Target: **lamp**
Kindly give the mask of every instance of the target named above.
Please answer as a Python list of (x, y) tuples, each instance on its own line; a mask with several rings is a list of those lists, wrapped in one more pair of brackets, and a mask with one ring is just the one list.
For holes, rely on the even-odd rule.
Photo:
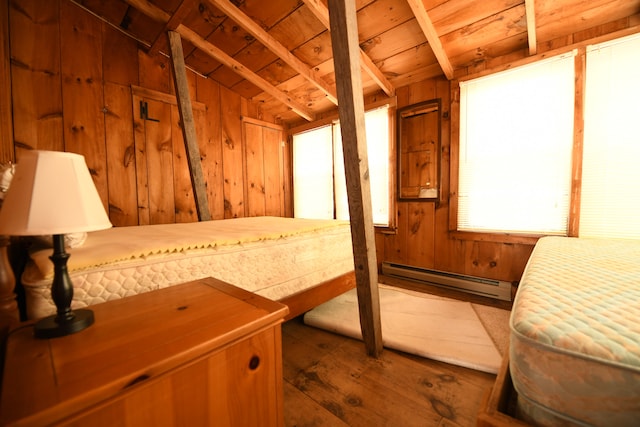
[(108, 218), (82, 155), (64, 152), (32, 150), (24, 152), (16, 166), (16, 171), (0, 212), (0, 235), (32, 236), (37, 235), (53, 235), (53, 254), (49, 257), (54, 265), (54, 276), (51, 291), (57, 310), (56, 314), (39, 320), (34, 327), (34, 335), (39, 338), (53, 338), (67, 335), (83, 330), (94, 323), (93, 311), (86, 309), (71, 311), (71, 302), (73, 298), (73, 286), (67, 270), (67, 263), (69, 256), (64, 247), (64, 234), (106, 229), (112, 226)]

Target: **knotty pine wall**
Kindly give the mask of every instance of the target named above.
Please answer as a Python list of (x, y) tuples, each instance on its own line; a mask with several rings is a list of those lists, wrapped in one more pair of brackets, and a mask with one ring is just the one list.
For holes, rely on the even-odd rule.
[(433, 99), (440, 98), (442, 107), (441, 118), (441, 198), (438, 203), (431, 201), (396, 201), (396, 231), (376, 230), (376, 247), (378, 263), (385, 261), (512, 282), (519, 280), (533, 248), (531, 243), (509, 243), (482, 240), (487, 237), (465, 236), (451, 231), (448, 195), (452, 190), (450, 186), (452, 133), (459, 129), (458, 114), (451, 96), (452, 90), (450, 82), (443, 79), (431, 79), (397, 89), (397, 108)]
[[(84, 155), (95, 183), (112, 222), (116, 226), (158, 223), (198, 221), (175, 99), (169, 59), (161, 55), (149, 56), (137, 48), (136, 42), (77, 6), (65, 0), (29, 1), (10, 1), (7, 20), (3, 20), (3, 32), (9, 35), (10, 86), (4, 86), (11, 95), (11, 120), (15, 158), (19, 162), (22, 151), (33, 149), (76, 152)], [(282, 128), (256, 105), (211, 80), (187, 71), (194, 111), (210, 210), (214, 219), (266, 214), (285, 216), (291, 205), (282, 182), (282, 163), (276, 160), (286, 154), (282, 140)], [(248, 133), (264, 138), (247, 146), (242, 136)], [(140, 102), (146, 102), (149, 120), (140, 118)], [(273, 191), (278, 193), (265, 195), (265, 185)], [(6, 122), (8, 114), (3, 110), (2, 120)]]

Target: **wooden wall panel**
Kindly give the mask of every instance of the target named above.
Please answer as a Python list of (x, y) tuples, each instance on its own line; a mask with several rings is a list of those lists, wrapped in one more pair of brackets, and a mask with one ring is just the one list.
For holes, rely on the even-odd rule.
[(138, 73), (140, 86), (150, 89), (165, 93), (173, 93), (172, 78), (170, 71), (169, 60), (167, 57), (160, 55), (150, 56), (142, 51), (138, 50), (137, 53), (139, 64)]
[(138, 62), (137, 43), (132, 39), (108, 25), (102, 23), (103, 39), (103, 44), (102, 48), (103, 54), (103, 76), (105, 82), (116, 83), (122, 85), (139, 85), (138, 70)]
[(263, 141), (264, 134), (262, 126), (244, 122), (243, 125), (243, 137), (245, 149), (247, 191), (246, 192), (246, 207), (248, 216), (265, 216), (265, 201), (264, 160)]
[(282, 137), (283, 133), (281, 129), (274, 129), (267, 127), (263, 127), (263, 146), (265, 177), (265, 214), (272, 216), (284, 216), (285, 212), (284, 207), (284, 197), (282, 197), (284, 190), (283, 159), (282, 146)]
[[(194, 194), (187, 153), (182, 130), (179, 110), (177, 106), (172, 106), (171, 111), (171, 123), (173, 158), (173, 173), (175, 216), (175, 222), (179, 223), (194, 222), (198, 222), (198, 214)], [(194, 119), (194, 126), (196, 122), (196, 109), (193, 109)], [(200, 112), (197, 117), (202, 118), (202, 114)]]
[(224, 180), (222, 166), (222, 134), (221, 119), (220, 86), (212, 80), (198, 77), (197, 81), (196, 96), (197, 100), (208, 105), (204, 112), (205, 118), (201, 121), (197, 121), (202, 128), (198, 127), (197, 130), (202, 159), (203, 174), (207, 182), (207, 196), (212, 219), (223, 219), (225, 211), (224, 196)]
[(155, 120), (144, 120), (147, 163), (147, 183), (149, 195), (149, 219), (151, 224), (174, 223), (176, 218), (173, 176), (173, 152), (171, 118), (171, 105), (157, 101), (146, 100), (150, 117)]
[(407, 203), (407, 222), (406, 245), (407, 249), (406, 264), (427, 268), (434, 268), (435, 250), (435, 240), (434, 236), (435, 222), (435, 203), (414, 202)]
[(105, 107), (106, 146), (108, 185), (108, 212), (113, 226), (129, 226), (138, 224), (136, 181), (136, 163), (134, 137), (133, 131), (132, 102), (130, 87), (112, 83), (105, 83), (104, 89)]
[(106, 155), (102, 65), (102, 26), (97, 24), (93, 17), (69, 2), (62, 2), (60, 10), (60, 27), (63, 116), (65, 151), (83, 154), (104, 206), (108, 206), (108, 189)]
[(241, 122), (240, 97), (226, 88), (221, 87), (220, 100), (221, 106), (223, 161), (225, 218), (245, 217), (244, 189), (243, 182), (244, 177), (243, 170), (243, 155)]
[(243, 143), (245, 147), (246, 171), (246, 195), (247, 215), (252, 216), (268, 215), (273, 216), (283, 216), (285, 211), (285, 204), (283, 193), (285, 187), (284, 180), (284, 160), (282, 144), (283, 131), (281, 127), (259, 120), (243, 118)]
[(11, 72), (13, 128), (16, 159), (19, 161), (21, 149), (34, 149), (64, 151), (62, 119), (62, 97), (60, 67), (59, 0), (53, 0), (46, 2), (10, 2), (9, 11), (10, 55), (12, 59)]
[(140, 109), (140, 103), (144, 100), (139, 96), (133, 94), (133, 119), (134, 141), (134, 147), (136, 171), (136, 189), (138, 225), (150, 225), (148, 178), (148, 172), (146, 148), (145, 120), (141, 118)]

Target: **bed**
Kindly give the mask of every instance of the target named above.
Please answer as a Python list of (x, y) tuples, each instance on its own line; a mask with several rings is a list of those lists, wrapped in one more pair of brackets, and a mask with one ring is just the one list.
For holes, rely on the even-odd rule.
[(625, 426), (638, 425), (640, 416), (640, 241), (546, 237), (538, 240), (523, 275), (513, 306), (510, 323), (509, 373), (517, 396), (515, 407), (516, 417), (533, 425), (552, 426), (583, 425), (606, 426)]
[[(192, 223), (121, 227), (90, 233), (81, 247), (69, 248), (70, 257), (68, 263), (69, 274), (74, 285), (72, 308), (80, 308), (209, 276), (216, 278), (268, 298), (288, 304), (290, 311), (288, 318), (294, 317), (354, 287), (355, 281), (350, 227), (347, 221), (299, 219), (274, 217), (250, 217)], [(53, 266), (49, 259), (51, 248), (30, 251), (29, 260), (21, 277), (25, 295), (27, 319), (36, 319), (56, 312), (50, 294)]]

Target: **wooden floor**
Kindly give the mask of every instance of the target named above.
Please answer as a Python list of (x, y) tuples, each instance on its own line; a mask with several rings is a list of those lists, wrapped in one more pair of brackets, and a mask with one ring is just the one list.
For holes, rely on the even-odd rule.
[(460, 426), (467, 427), (476, 425), (476, 415), (485, 392), (490, 389), (495, 379), (495, 375), (434, 361), (386, 349), (379, 359), (367, 358), (363, 342), (304, 325), (300, 317), (283, 324), (284, 413), (286, 426)]

